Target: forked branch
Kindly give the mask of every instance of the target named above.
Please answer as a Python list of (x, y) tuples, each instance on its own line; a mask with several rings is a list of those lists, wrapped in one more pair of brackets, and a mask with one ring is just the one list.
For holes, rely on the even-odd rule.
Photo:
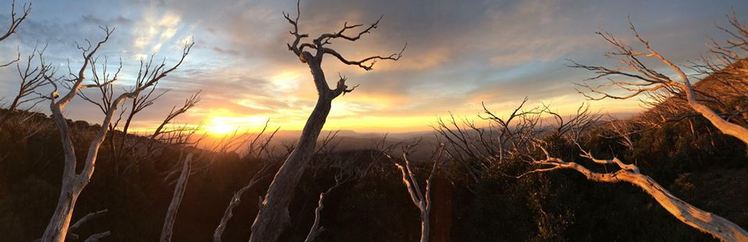
[[(711, 108), (703, 103), (704, 97), (710, 98), (703, 93), (694, 90), (688, 75), (677, 65), (653, 48), (648, 41), (639, 34), (634, 25), (630, 23), (630, 28), (639, 43), (643, 46), (643, 50), (637, 50), (617, 39), (611, 33), (597, 33), (615, 49), (607, 55), (616, 58), (629, 70), (614, 69), (601, 66), (585, 65), (573, 62), (571, 67), (579, 68), (594, 72), (596, 75), (586, 80), (587, 81), (602, 79), (606, 79), (606, 83), (595, 85), (585, 82), (578, 85), (583, 89), (578, 91), (591, 100), (612, 99), (629, 99), (644, 94), (661, 98), (673, 96), (685, 99), (690, 107), (709, 121), (723, 133), (739, 139), (748, 144), (748, 129), (742, 126), (727, 120)], [(679, 80), (674, 80), (669, 76), (660, 72), (646, 64), (644, 59), (652, 59), (662, 64), (676, 74)], [(625, 94), (615, 94), (611, 89), (622, 91)], [(748, 32), (744, 32), (745, 36), (748, 36)], [(617, 77), (624, 79), (613, 79)]]
[(10, 24), (7, 29), (0, 37), (0, 41), (7, 39), (11, 35), (15, 33), (17, 29), (21, 24), (28, 16), (31, 12), (31, 2), (23, 4), (22, 11), (20, 17), (16, 11), (16, 1), (14, 0), (11, 3), (11, 7)]

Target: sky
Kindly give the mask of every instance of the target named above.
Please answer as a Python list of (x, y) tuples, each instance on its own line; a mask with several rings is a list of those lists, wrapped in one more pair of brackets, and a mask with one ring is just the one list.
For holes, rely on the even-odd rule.
[[(323, 65), (329, 80), (336, 80), (338, 74), (347, 76), (351, 85), (360, 84), (356, 91), (335, 99), (325, 129), (365, 132), (398, 132), (430, 130), (437, 118), (452, 115), (474, 119), (482, 110), (481, 103), (500, 114), (512, 109), (526, 96), (532, 104), (544, 103), (567, 114), (587, 100), (575, 90), (575, 84), (593, 74), (568, 67), (569, 61), (616, 66), (616, 62), (603, 56), (610, 48), (594, 32), (609, 31), (624, 41), (633, 42), (627, 21), (628, 17), (656, 49), (674, 61), (683, 65), (707, 53), (706, 43), (711, 38), (722, 40), (726, 37), (715, 26), (727, 26), (727, 14), (734, 10), (739, 18), (748, 19), (748, 2), (736, 0), (706, 1), (677, 0), (659, 1), (611, 1), (535, 0), (518, 1), (390, 0), (362, 1), (302, 0), (299, 31), (313, 36), (338, 30), (344, 22), (368, 24), (383, 16), (378, 28), (357, 42), (334, 41), (331, 46), (351, 59), (377, 54), (397, 52), (407, 43), (403, 56), (398, 62), (378, 62), (370, 72), (341, 64), (327, 57)], [(194, 40), (195, 46), (183, 65), (159, 83), (159, 91), (169, 91), (151, 107), (138, 115), (134, 124), (138, 129), (154, 128), (174, 105), (179, 105), (194, 92), (201, 90), (202, 102), (179, 119), (179, 123), (211, 125), (216, 123), (250, 129), (259, 128), (266, 121), (287, 130), (300, 130), (317, 99), (309, 69), (285, 45), (293, 39), (288, 33), (291, 27), (283, 18), (282, 11), (295, 13), (295, 0), (218, 0), (214, 1), (192, 0), (82, 0), (76, 1), (34, 0), (32, 14), (14, 36), (0, 43), (0, 60), (13, 59), (18, 51), (25, 56), (36, 46), (47, 45), (45, 58), (66, 73), (68, 64), (77, 69), (81, 60), (76, 44), (100, 39), (104, 34), (97, 26), (117, 28), (100, 53), (115, 65), (120, 58), (124, 67), (114, 90), (122, 91), (132, 86), (141, 59), (153, 55), (169, 64), (178, 59), (185, 41)], [(66, 110), (69, 119), (100, 123), (103, 116), (96, 106), (77, 98)], [(19, 87), (15, 67), (0, 68), (0, 103), (8, 102)], [(589, 103), (593, 110), (608, 113), (633, 113), (643, 108), (635, 101), (597, 101)], [(0, 0), (0, 23), (7, 23), (10, 10), (10, 0)], [(35, 110), (48, 113), (47, 106), (41, 105)]]

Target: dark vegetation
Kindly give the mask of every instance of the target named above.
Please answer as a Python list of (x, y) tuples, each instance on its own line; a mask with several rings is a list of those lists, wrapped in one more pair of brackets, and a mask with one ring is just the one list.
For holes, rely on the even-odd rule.
[[(710, 241), (710, 237), (683, 224), (670, 216), (648, 196), (630, 185), (593, 183), (572, 172), (545, 173), (516, 179), (505, 174), (521, 168), (522, 164), (512, 163), (480, 173), (477, 182), (464, 177), (458, 163), (450, 162), (438, 174), (434, 192), (435, 206), (432, 217), (432, 241)], [(660, 127), (645, 128), (631, 136), (634, 146), (630, 151), (611, 134), (609, 122), (599, 122), (590, 132), (586, 145), (599, 153), (616, 154), (623, 159), (635, 162), (648, 174), (683, 199), (701, 208), (723, 216), (742, 226), (748, 226), (748, 189), (745, 144), (714, 131), (710, 124), (697, 115), (680, 121), (667, 122)], [(318, 239), (322, 241), (413, 241), (418, 239), (418, 213), (411, 203), (392, 162), (384, 157), (380, 149), (345, 151), (345, 143), (338, 148), (315, 156), (313, 168), (306, 171), (291, 207), (293, 224), (283, 237), (283, 241), (298, 241), (304, 238), (311, 224), (318, 194), (334, 183), (333, 176), (342, 166), (359, 171), (359, 177), (342, 185), (330, 194), (321, 221), (326, 229)], [(0, 128), (0, 231), (5, 241), (30, 241), (39, 237), (51, 215), (61, 178), (62, 155), (58, 135), (49, 119), (44, 114), (2, 111), (8, 119)], [(105, 142), (93, 181), (82, 195), (73, 220), (106, 207), (109, 211), (101, 220), (83, 225), (78, 232), (83, 235), (103, 230), (112, 230), (110, 241), (152, 241), (158, 238), (165, 211), (171, 198), (174, 175), (169, 175), (178, 166), (181, 147), (165, 147), (151, 157), (129, 157), (117, 161), (126, 162), (141, 159), (136, 167), (128, 170), (118, 169), (110, 157)], [(176, 223), (174, 241), (208, 241), (234, 191), (244, 186), (265, 161), (235, 152), (212, 153), (205, 159), (197, 160)], [(257, 201), (270, 181), (265, 179), (245, 194), (224, 235), (224, 241), (246, 241), (249, 235), (248, 226), (257, 211)], [(72, 122), (76, 145), (86, 143), (94, 129), (84, 121)], [(558, 144), (555, 148), (570, 157), (576, 156), (577, 147), (567, 144)], [(428, 167), (425, 163), (416, 173), (427, 175)], [(646, 114), (626, 122), (647, 118)], [(419, 149), (430, 149), (427, 141)]]
[[(539, 172), (536, 156), (552, 153), (556, 158), (592, 165), (579, 157), (586, 150), (597, 155), (616, 157), (633, 165), (681, 199), (697, 207), (724, 217), (743, 227), (748, 227), (748, 175), (746, 143), (732, 136), (725, 135), (692, 104), (702, 102), (722, 118), (743, 127), (748, 126), (748, 81), (745, 77), (747, 62), (718, 47), (712, 51), (725, 57), (728, 64), (695, 66), (706, 77), (696, 85), (697, 101), (685, 87), (637, 61), (642, 56), (606, 33), (600, 35), (621, 52), (616, 55), (631, 58), (629, 64), (644, 75), (637, 84), (613, 83), (638, 95), (643, 89), (627, 89), (625, 85), (665, 88), (665, 92), (651, 91), (651, 109), (629, 120), (607, 120), (581, 106), (576, 115), (561, 116), (546, 106), (527, 108), (525, 99), (509, 117), (495, 114), (483, 106), (488, 126), (453, 118), (440, 121), (433, 136), (398, 140), (349, 138), (330, 135), (305, 145), (312, 156), (290, 203), (290, 225), (280, 237), (280, 241), (303, 241), (307, 236), (323, 194), (327, 197), (319, 220), (323, 229), (316, 241), (418, 241), (421, 211), (415, 208), (402, 164), (412, 164), (416, 178), (409, 179), (432, 197), (430, 241), (710, 241), (714, 238), (677, 220), (649, 195), (628, 183), (596, 183), (573, 171)], [(123, 131), (117, 131), (118, 121), (103, 128), (83, 121), (67, 121), (79, 163), (83, 163), (87, 145), (101, 130), (110, 130), (101, 147), (95, 173), (75, 206), (72, 222), (105, 209), (103, 216), (78, 226), (76, 222), (60, 237), (72, 242), (107, 230), (104, 241), (153, 241), (165, 234), (161, 229), (185, 158), (195, 156), (184, 195), (176, 217), (173, 241), (210, 241), (233, 195), (250, 183), (223, 234), (223, 241), (246, 241), (263, 196), (281, 163), (294, 148), (270, 142), (276, 132), (266, 132), (264, 139), (217, 140), (212, 148), (196, 148), (199, 139), (187, 128), (163, 129), (169, 121), (198, 103), (198, 94), (188, 98), (182, 108), (174, 107), (157, 132), (147, 138), (126, 133), (134, 114), (151, 104), (153, 90), (141, 92), (180, 65), (164, 71), (156, 63), (153, 78), (143, 75), (131, 95), (133, 108), (125, 120)], [(31, 82), (29, 92), (21, 92), (9, 109), (0, 109), (0, 241), (33, 241), (41, 236), (53, 213), (63, 180), (64, 153), (54, 121), (45, 114), (24, 111), (16, 105), (30, 99), (34, 105), (57, 98), (54, 94), (28, 99), (37, 84), (55, 86), (54, 71), (41, 68), (38, 75), (22, 75), (21, 87)], [(94, 71), (94, 83), (102, 95), (102, 101), (83, 98), (96, 105), (106, 114), (113, 96), (106, 73), (102, 83)], [(729, 41), (730, 47), (748, 51), (748, 28), (731, 19), (733, 26), (742, 31), (742, 44)], [(597, 78), (622, 74), (614, 70), (572, 63), (576, 67), (598, 73)], [(0, 41), (11, 35), (31, 10), (25, 4), (23, 16), (12, 15), (11, 27)], [(352, 91), (341, 77), (334, 96)], [(369, 70), (373, 66), (337, 57), (343, 62)], [(599, 173), (620, 169), (609, 164), (592, 169)], [(652, 52), (647, 57), (658, 56), (631, 26), (638, 39)], [(589, 92), (616, 99), (587, 85)], [(316, 49), (336, 53), (319, 41)], [(386, 57), (373, 58), (398, 60), (403, 52)], [(346, 26), (334, 38), (351, 38), (339, 34), (355, 26)], [(140, 68), (147, 73), (152, 67), (150, 62)], [(95, 49), (84, 59), (95, 66), (91, 58)], [(302, 37), (295, 28), (296, 45)], [(190, 44), (182, 55), (182, 59), (189, 53)], [(296, 22), (287, 15), (287, 19), (296, 27)], [(41, 60), (42, 52), (33, 51)], [(374, 28), (377, 22), (362, 33)]]

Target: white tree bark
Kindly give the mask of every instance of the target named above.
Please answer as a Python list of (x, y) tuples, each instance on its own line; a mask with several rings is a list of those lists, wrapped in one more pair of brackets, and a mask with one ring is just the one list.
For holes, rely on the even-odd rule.
[(186, 156), (186, 157), (183, 163), (180, 175), (176, 184), (172, 198), (166, 214), (164, 223), (162, 229), (160, 240), (162, 242), (170, 242), (173, 234), (173, 229), (176, 218), (184, 193), (186, 189), (188, 180), (191, 170), (191, 163), (193, 156), (192, 152)]
[(233, 216), (233, 211), (239, 204), (241, 200), (241, 196), (254, 184), (251, 184), (246, 186), (235, 192), (220, 221), (219, 224), (215, 230), (213, 236), (213, 242), (222, 242), (222, 236), (227, 226), (228, 222)]
[(615, 164), (621, 169), (617, 171), (609, 173), (602, 173), (594, 172), (579, 164), (574, 162), (567, 162), (558, 158), (552, 157), (544, 150), (547, 159), (534, 161), (534, 163), (545, 167), (528, 172), (522, 175), (540, 172), (545, 172), (560, 169), (574, 170), (585, 176), (588, 180), (607, 183), (616, 183), (623, 182), (631, 184), (640, 188), (653, 198), (665, 209), (680, 221), (688, 225), (723, 241), (748, 241), (748, 233), (738, 225), (720, 216), (700, 209), (678, 198), (673, 195), (650, 177), (640, 173), (638, 167), (633, 164), (625, 164), (617, 158), (606, 160), (594, 158), (589, 152), (585, 152), (581, 155), (599, 164)]
[[(66, 80), (72, 83), (69, 92), (58, 100), (59, 95), (56, 81), (50, 76), (44, 77), (55, 89), (47, 98), (51, 100), (50, 107), (53, 120), (58, 129), (64, 154), (64, 167), (60, 192), (57, 205), (41, 239), (44, 242), (63, 242), (66, 237), (75, 205), (80, 194), (90, 181), (93, 174), (100, 147), (106, 136), (109, 124), (123, 101), (138, 95), (139, 92), (153, 85), (179, 66), (187, 55), (193, 44), (187, 45), (183, 51), (182, 56), (178, 63), (168, 69), (164, 69), (163, 63), (153, 71), (153, 75), (150, 80), (141, 86), (136, 87), (133, 91), (124, 93), (117, 97), (111, 104), (103, 120), (99, 129), (90, 143), (87, 154), (83, 163), (83, 167), (80, 173), (76, 173), (77, 160), (72, 140), (71, 131), (63, 114), (66, 106), (85, 88), (98, 87), (102, 85), (111, 85), (117, 78), (119, 71), (110, 79), (96, 84), (83, 84), (88, 67), (92, 62), (94, 55), (109, 38), (114, 30), (103, 28), (106, 34), (104, 39), (89, 47), (79, 47), (83, 53), (83, 63), (77, 73), (69, 73), (74, 79)], [(104, 80), (110, 76), (104, 75)]]
[(214, 242), (222, 242), (222, 236), (228, 224), (228, 222), (233, 216), (233, 210), (240, 204), (242, 195), (248, 190), (254, 186), (260, 181), (270, 175), (269, 171), (272, 165), (273, 164), (267, 163), (261, 169), (257, 171), (248, 184), (236, 192), (235, 192), (220, 221), (214, 232), (213, 237)]
[(330, 89), (321, 66), (323, 57), (328, 54), (344, 64), (358, 67), (369, 71), (378, 60), (398, 60), (405, 48), (401, 51), (387, 56), (372, 56), (357, 60), (350, 60), (328, 46), (333, 39), (356, 41), (364, 34), (368, 33), (378, 25), (379, 20), (354, 35), (349, 35), (348, 31), (361, 27), (363, 25), (345, 25), (339, 32), (322, 34), (311, 42), (301, 42), (308, 34), (299, 34), (298, 23), (300, 15), (299, 2), (297, 2), (297, 16), (292, 19), (289, 15), (284, 13), (284, 17), (293, 27), (291, 34), (295, 40), (287, 46), (302, 62), (307, 64), (311, 72), (318, 94), (318, 100), (302, 131), (301, 136), (295, 148), (288, 156), (275, 176), (269, 187), (259, 212), (252, 225), (251, 242), (272, 242), (277, 241), (283, 231), (289, 223), (290, 219), (288, 207), (294, 195), (297, 185), (315, 150), (316, 143), (331, 108), (332, 100), (339, 96), (352, 91), (355, 87), (349, 89), (345, 83), (347, 78), (341, 76), (335, 89)]
[(336, 183), (324, 192), (320, 193), (318, 201), (318, 205), (315, 209), (314, 214), (314, 220), (309, 232), (308, 232), (307, 236), (303, 242), (311, 242), (315, 240), (325, 229), (321, 224), (321, 213), (324, 208), (324, 201), (327, 195), (346, 181), (343, 180), (342, 174), (338, 174), (335, 179)]
[[(726, 135), (732, 136), (748, 144), (748, 128), (729, 121), (722, 117), (710, 107), (697, 100), (696, 93), (687, 74), (677, 65), (652, 48), (649, 42), (640, 35), (634, 26), (630, 24), (631, 29), (637, 39), (644, 47), (644, 51), (637, 51), (617, 39), (609, 33), (598, 33), (617, 50), (612, 56), (620, 57), (622, 62), (634, 71), (627, 72), (617, 68), (613, 69), (600, 66), (585, 65), (574, 63), (573, 67), (594, 71), (598, 75), (588, 80), (606, 78), (610, 83), (594, 86), (584, 84), (580, 85), (599, 97), (593, 97), (583, 92), (581, 93), (592, 100), (600, 100), (605, 98), (620, 99), (629, 99), (644, 93), (660, 96), (662, 92), (680, 96), (684, 94), (688, 105)], [(650, 58), (663, 64), (677, 75), (680, 81), (675, 80), (653, 68), (646, 65), (642, 60)], [(603, 89), (605, 87), (613, 87), (618, 88), (622, 95)], [(625, 80), (615, 80), (607, 77), (618, 76), (628, 78)], [(742, 35), (748, 37), (747, 29), (739, 29)]]
[(305, 242), (310, 242), (315, 240), (319, 235), (321, 233), (326, 229), (320, 225), (321, 217), (321, 212), (323, 208), (324, 210), (324, 200), (327, 194), (332, 188), (331, 188), (324, 192), (320, 193), (318, 201), (318, 205), (315, 209), (314, 214), (314, 218), (313, 225), (312, 225), (308, 234), (304, 241)]
[[(697, 99), (697, 90), (694, 89), (688, 76), (680, 67), (666, 58), (652, 47), (648, 41), (643, 38), (631, 23), (630, 28), (639, 42), (643, 45), (644, 49), (639, 51), (625, 44), (608, 33), (597, 33), (617, 50), (609, 55), (619, 58), (632, 71), (627, 71), (623, 69), (573, 63), (573, 67), (594, 71), (597, 75), (588, 80), (605, 79), (609, 83), (593, 86), (585, 84), (581, 85), (597, 96), (596, 98), (581, 92), (590, 99), (597, 100), (606, 98), (619, 99), (629, 99), (645, 93), (655, 98), (657, 104), (662, 104), (662, 101), (675, 96), (685, 98), (687, 105), (704, 118), (724, 134), (734, 137), (748, 145), (748, 129), (723, 117), (711, 108)], [(590, 180), (609, 183), (626, 182), (641, 188), (680, 221), (724, 241), (748, 241), (748, 235), (745, 230), (728, 220), (697, 208), (675, 197), (649, 177), (641, 174), (634, 164), (625, 164), (618, 159), (604, 160), (595, 159), (587, 152), (583, 156), (602, 164), (616, 164), (622, 169), (614, 173), (595, 173), (574, 162), (565, 162), (557, 158), (551, 158), (546, 151), (546, 160), (535, 162), (549, 167), (538, 169), (530, 173), (559, 169), (569, 169), (578, 171)], [(748, 32), (743, 24), (733, 16), (730, 22), (739, 31), (735, 32), (722, 28), (721, 29), (740, 41), (728, 41), (730, 47), (723, 48), (718, 45), (712, 51), (720, 59), (726, 61), (727, 65), (714, 65), (708, 61), (703, 65), (711, 71), (710, 75), (717, 75), (725, 69), (733, 68), (745, 59), (730, 49), (732, 48), (745, 49)], [(645, 59), (653, 59), (664, 65), (677, 75), (678, 80), (660, 72), (655, 68), (649, 67)], [(735, 75), (735, 79), (744, 79), (745, 71)], [(610, 87), (618, 89), (617, 94), (605, 89)], [(613, 80), (614, 76), (624, 77), (626, 80)], [(736, 97), (743, 97), (739, 90)]]
[[(98, 219), (104, 216), (108, 211), (108, 209), (104, 209), (96, 212), (92, 212), (84, 216), (70, 226), (68, 230), (69, 232), (67, 235), (67, 239), (72, 240), (78, 240), (80, 236), (74, 232), (84, 224), (90, 221)], [(34, 242), (42, 241), (40, 237), (39, 239), (34, 240)], [(105, 231), (107, 232), (100, 233), (98, 234), (102, 234), (109, 233), (109, 231)]]
[[(728, 121), (721, 117), (713, 110), (707, 106), (697, 101), (695, 93), (688, 77), (683, 70), (649, 46), (648, 42), (642, 40), (649, 52), (649, 55), (654, 57), (666, 65), (678, 75), (682, 82), (683, 83), (673, 83), (673, 85), (678, 87), (685, 92), (689, 106), (706, 119), (723, 133), (739, 139), (744, 143), (748, 144), (748, 129), (737, 124)], [(637, 32), (637, 37), (639, 36)]]
[(403, 159), (405, 163), (405, 167), (397, 163), (394, 163), (396, 167), (400, 170), (402, 176), (402, 180), (407, 190), (414, 205), (419, 209), (421, 224), (421, 233), (420, 242), (428, 242), (430, 234), (430, 215), (432, 206), (431, 197), (431, 192), (432, 180), (435, 174), (438, 170), (438, 166), (444, 147), (443, 143), (436, 152), (433, 161), (432, 168), (426, 182), (425, 190), (422, 190), (416, 178), (414, 173), (411, 169), (411, 164), (407, 156), (407, 152), (403, 152)]

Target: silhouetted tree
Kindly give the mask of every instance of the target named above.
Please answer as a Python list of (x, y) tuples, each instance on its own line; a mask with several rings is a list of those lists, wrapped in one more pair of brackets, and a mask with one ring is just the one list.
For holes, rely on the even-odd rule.
[(339, 96), (353, 91), (355, 87), (349, 88), (346, 84), (346, 78), (341, 76), (334, 89), (330, 88), (322, 68), (323, 57), (332, 56), (342, 63), (348, 65), (356, 66), (365, 70), (371, 70), (377, 60), (398, 60), (405, 48), (401, 51), (387, 56), (372, 56), (357, 60), (351, 60), (345, 57), (337, 51), (329, 47), (331, 41), (338, 40), (356, 41), (378, 26), (379, 20), (353, 35), (347, 33), (363, 26), (359, 24), (353, 25), (345, 24), (339, 31), (331, 33), (325, 33), (309, 42), (303, 41), (308, 35), (299, 32), (300, 2), (297, 2), (297, 15), (293, 19), (288, 13), (283, 15), (292, 26), (291, 34), (294, 38), (293, 42), (288, 45), (288, 49), (303, 63), (307, 64), (311, 72), (318, 95), (318, 99), (315, 106), (304, 127), (298, 142), (281, 167), (272, 182), (258, 214), (253, 223), (250, 241), (259, 242), (268, 242), (277, 241), (281, 233), (289, 223), (289, 217), (288, 206), (292, 199), (297, 185), (315, 150), (316, 143), (331, 108), (332, 100)]
[[(40, 51), (35, 47), (30, 55), (25, 59), (24, 63), (16, 62), (16, 69), (20, 81), (17, 93), (7, 110), (12, 112), (18, 109), (21, 104), (32, 103), (27, 109), (33, 109), (36, 105), (45, 100), (38, 91), (38, 89), (47, 85), (48, 83), (44, 78), (45, 75), (49, 75), (54, 72), (54, 68), (49, 64), (44, 61), (44, 47)], [(38, 60), (38, 65), (33, 63)]]
[[(0, 43), (6, 39), (16, 32), (17, 28), (23, 23), (31, 12), (31, 2), (23, 5), (23, 11), (19, 17), (18, 13), (16, 11), (16, 0), (13, 0), (11, 3), (10, 25), (8, 26), (6, 31), (0, 35)], [(0, 64), (0, 67), (8, 66), (16, 62), (20, 59), (20, 52), (15, 59), (3, 64)]]

